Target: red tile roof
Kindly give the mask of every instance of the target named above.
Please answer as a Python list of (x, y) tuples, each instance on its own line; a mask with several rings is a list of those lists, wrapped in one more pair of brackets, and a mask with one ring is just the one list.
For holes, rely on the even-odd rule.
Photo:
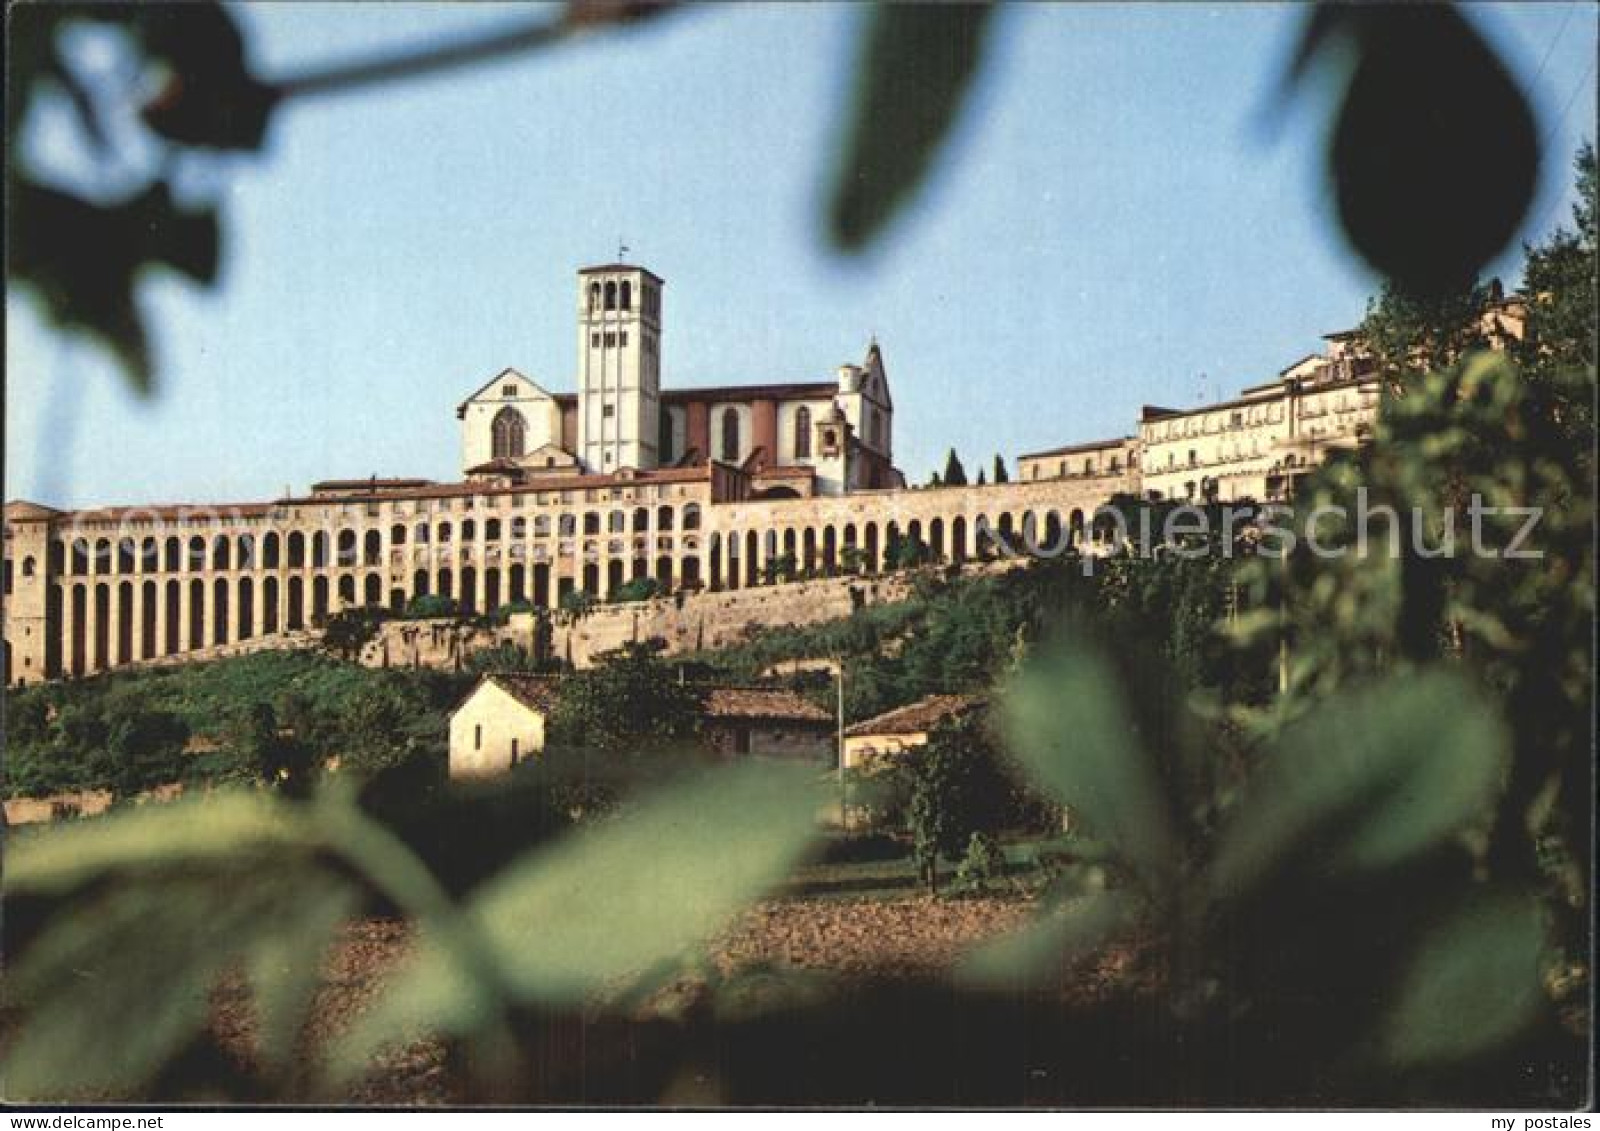
[(845, 730), (846, 737), (919, 733), (931, 730), (941, 722), (966, 712), (981, 703), (979, 697), (962, 694), (935, 694), (855, 724)]
[(704, 716), (717, 720), (760, 720), (812, 724), (824, 727), (832, 726), (834, 720), (831, 714), (793, 691), (779, 688), (720, 688), (711, 688), (705, 695)]

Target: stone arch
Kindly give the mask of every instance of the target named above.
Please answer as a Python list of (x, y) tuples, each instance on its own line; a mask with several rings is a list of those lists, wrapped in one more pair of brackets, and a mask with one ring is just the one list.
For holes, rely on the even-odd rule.
[(182, 572), (182, 542), (178, 537), (173, 536), (166, 539), (164, 545), (164, 557), (163, 566), (165, 572), (173, 573)]
[(326, 568), (329, 563), (329, 538), (327, 532), (318, 530), (314, 533), (311, 539), (311, 567), (316, 568)]
[(262, 543), (262, 568), (271, 570), (279, 568), (281, 553), (281, 538), (277, 532), (268, 532), (264, 537)]
[(236, 540), (235, 548), (236, 552), (235, 562), (238, 569), (245, 570), (254, 569), (257, 565), (257, 544), (255, 535), (251, 533), (242, 533)]
[(959, 562), (965, 561), (968, 553), (967, 532), (967, 524), (965, 518), (957, 515), (951, 522), (951, 536), (949, 556), (952, 561)]
[(297, 531), (289, 533), (287, 540), (287, 563), (289, 568), (304, 568), (306, 561), (306, 549), (304, 533)]
[(356, 604), (356, 580), (353, 575), (345, 574), (338, 577), (336, 588), (339, 605), (341, 609), (350, 608)]
[(206, 557), (206, 542), (202, 536), (196, 535), (189, 538), (186, 567), (189, 572), (201, 572), (205, 569)]
[(238, 615), (237, 620), (238, 626), (237, 639), (242, 640), (255, 636), (256, 628), (254, 621), (254, 582), (250, 576), (244, 576), (239, 579), (237, 587)]
[(205, 647), (206, 597), (206, 586), (201, 578), (192, 578), (189, 585), (189, 598), (187, 636), (187, 650), (196, 650)]
[(117, 589), (116, 635), (115, 659), (117, 664), (127, 664), (133, 662), (134, 626), (134, 584), (129, 581), (121, 581)]
[(321, 628), (325, 623), (329, 613), (329, 581), (327, 575), (315, 575), (312, 581), (312, 587), (310, 621), (313, 627)]
[(382, 536), (379, 530), (372, 529), (365, 532), (363, 539), (363, 563), (368, 566), (376, 566), (382, 564)]
[(72, 620), (72, 634), (69, 643), (69, 663), (73, 674), (80, 675), (85, 672), (89, 653), (88, 643), (87, 616), (89, 597), (85, 585), (80, 583), (72, 586), (69, 597)]
[(215, 578), (212, 585), (211, 642), (214, 645), (224, 645), (229, 642), (230, 588), (227, 578)]
[(477, 609), (477, 571), (474, 566), (466, 565), (460, 570), (460, 584), (459, 603), (462, 613), (476, 613)]
[[(146, 537), (141, 544), (139, 559), (140, 572), (146, 574), (158, 571), (160, 567), (160, 556), (158, 542), (154, 537)], [(32, 558), (27, 558), (24, 564), (24, 576), (32, 576)]]
[(305, 607), (303, 578), (291, 575), (287, 583), (287, 603), (285, 627), (289, 631), (299, 631), (305, 627)]
[(280, 587), (277, 577), (268, 576), (262, 581), (263, 595), (262, 607), (263, 606), (261, 631), (265, 635), (277, 634), (281, 629), (280, 610)]
[(103, 670), (108, 666), (111, 658), (110, 629), (109, 623), (111, 610), (110, 591), (106, 583), (97, 583), (93, 590), (94, 610), (93, 653), (92, 660), (94, 669)]
[(407, 540), (407, 526), (403, 523), (394, 523), (390, 529), (390, 542), (391, 546), (402, 546), (406, 544)]
[(682, 509), (682, 518), (681, 529), (685, 531), (699, 530), (701, 522), (701, 511), (698, 504), (692, 502), (684, 505)]
[(337, 535), (337, 564), (341, 567), (350, 567), (358, 564), (358, 540), (356, 532), (352, 529), (346, 528), (339, 531)]
[(383, 582), (380, 574), (373, 572), (367, 574), (364, 580), (363, 603), (369, 607), (383, 607)]
[(176, 579), (169, 579), (165, 585), (165, 598), (163, 634), (161, 653), (165, 655), (173, 655), (182, 651), (182, 640), (181, 605), (183, 586), (182, 582)]
[(674, 530), (674, 511), (672, 505), (662, 505), (657, 508), (656, 518), (657, 530), (662, 532)]
[(158, 607), (159, 586), (155, 580), (145, 580), (141, 587), (139, 638), (138, 658), (144, 660), (153, 659), (157, 654), (159, 640)]

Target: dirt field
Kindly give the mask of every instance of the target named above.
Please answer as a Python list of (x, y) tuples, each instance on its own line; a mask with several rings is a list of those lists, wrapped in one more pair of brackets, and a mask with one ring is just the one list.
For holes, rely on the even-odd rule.
[[(933, 898), (917, 895), (893, 899), (789, 899), (757, 904), (709, 948), (714, 967), (724, 975), (752, 967), (794, 968), (854, 978), (933, 974), (952, 965), (963, 951), (1022, 922), (1030, 912), (1030, 904), (1018, 898)], [(404, 923), (370, 920), (348, 928), (328, 956), (325, 984), (318, 997), (307, 1038), (312, 1049), (337, 1033), (373, 1001), (387, 976), (407, 953), (412, 939)], [(441, 1043), (425, 1039), (387, 1057), (342, 1099), (359, 1104), (427, 1105), (449, 1102), (449, 1076)], [(251, 1060), (253, 1013), (246, 989), (239, 983), (217, 991), (215, 1029), (225, 1049), (243, 1061)], [(700, 986), (687, 978), (670, 987), (672, 994), (692, 996)]]

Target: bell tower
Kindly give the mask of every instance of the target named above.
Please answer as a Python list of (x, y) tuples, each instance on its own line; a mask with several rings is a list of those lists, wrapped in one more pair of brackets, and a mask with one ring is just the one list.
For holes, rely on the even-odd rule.
[(659, 465), (661, 293), (665, 281), (644, 267), (618, 263), (579, 270), (578, 456), (589, 472), (605, 474), (626, 466), (647, 471)]

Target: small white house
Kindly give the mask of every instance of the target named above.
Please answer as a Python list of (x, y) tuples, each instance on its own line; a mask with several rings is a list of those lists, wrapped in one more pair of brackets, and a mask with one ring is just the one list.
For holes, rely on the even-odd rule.
[(555, 700), (556, 683), (553, 678), (531, 675), (498, 673), (483, 676), (450, 717), (449, 772), (451, 778), (490, 776), (504, 772), (544, 750), (547, 718)]

